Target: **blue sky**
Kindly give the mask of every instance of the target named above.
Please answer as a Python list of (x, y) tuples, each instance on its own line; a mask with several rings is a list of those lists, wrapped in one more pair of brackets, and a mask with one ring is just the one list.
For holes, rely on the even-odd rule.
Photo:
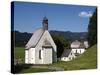
[(49, 4), (39, 3), (21, 2), (15, 2), (14, 11), (14, 30), (17, 30), (23, 32), (33, 32), (37, 29), (41, 27), (42, 27), (42, 20), (45, 15), (48, 19), (49, 25), (49, 30), (67, 31), (78, 32), (86, 32), (88, 27), (89, 19), (92, 15), (95, 10), (96, 7), (94, 6), (85, 6), (73, 5), (69, 5), (65, 4), (67, 5), (57, 4)]

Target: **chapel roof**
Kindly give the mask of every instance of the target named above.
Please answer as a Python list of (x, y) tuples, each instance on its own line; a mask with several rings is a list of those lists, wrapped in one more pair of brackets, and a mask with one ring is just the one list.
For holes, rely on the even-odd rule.
[(31, 47), (35, 47), (39, 41), (43, 34), (45, 30), (42, 28), (40, 28), (36, 30), (33, 34), (31, 38), (28, 42), (25, 47), (25, 49), (29, 49)]

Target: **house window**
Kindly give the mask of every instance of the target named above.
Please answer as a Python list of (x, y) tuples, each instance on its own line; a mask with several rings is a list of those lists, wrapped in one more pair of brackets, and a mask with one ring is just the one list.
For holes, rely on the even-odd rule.
[(41, 59), (41, 50), (39, 50), (39, 59)]

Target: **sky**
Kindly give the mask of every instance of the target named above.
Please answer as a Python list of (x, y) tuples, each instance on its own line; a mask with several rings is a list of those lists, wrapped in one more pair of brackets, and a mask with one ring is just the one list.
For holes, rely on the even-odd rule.
[(78, 32), (87, 32), (87, 30), (90, 18), (93, 14), (93, 11), (94, 13), (96, 7), (94, 6), (83, 6), (75, 5), (59, 4), (50, 4), (44, 3), (24, 2), (15, 2), (14, 5), (14, 30), (17, 30), (21, 32), (28, 32), (32, 33), (33, 32), (37, 29), (41, 27), (42, 27), (42, 21), (44, 16), (46, 16), (48, 19), (48, 24), (49, 30), (65, 31)]

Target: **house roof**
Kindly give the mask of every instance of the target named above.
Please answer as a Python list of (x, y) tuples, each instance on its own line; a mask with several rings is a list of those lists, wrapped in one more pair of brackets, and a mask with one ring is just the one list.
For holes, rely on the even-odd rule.
[(71, 43), (71, 48), (85, 48), (85, 46), (83, 42), (79, 42), (78, 40), (75, 41)]
[(71, 51), (71, 49), (64, 49), (64, 50), (61, 57), (68, 57)]
[(42, 28), (40, 28), (36, 30), (33, 34), (31, 38), (28, 42), (25, 47), (25, 49), (29, 49), (31, 47), (35, 47), (39, 41), (43, 34), (45, 30)]
[(81, 43), (77, 40), (75, 40), (75, 41), (71, 43), (71, 48), (79, 48), (80, 44)]

